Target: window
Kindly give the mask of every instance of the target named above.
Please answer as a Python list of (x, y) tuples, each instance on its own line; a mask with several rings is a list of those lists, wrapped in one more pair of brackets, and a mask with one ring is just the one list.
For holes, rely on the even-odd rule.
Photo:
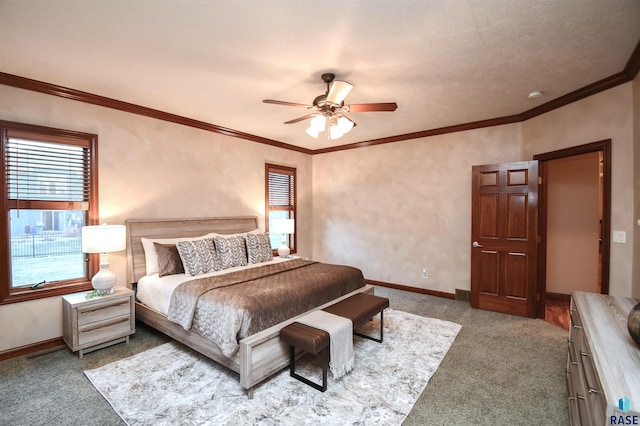
[[(266, 164), (266, 193), (265, 197), (266, 201), (265, 216), (266, 228), (267, 232), (272, 226), (273, 219), (296, 219), (296, 169), (294, 168), (270, 164)], [(271, 246), (275, 253), (280, 246), (282, 239), (282, 235), (278, 234), (270, 234), (271, 242)], [(287, 236), (289, 247), (292, 253), (296, 253), (296, 237), (297, 231)], [(294, 227), (297, 230), (297, 220)]]
[(0, 121), (0, 130), (2, 154), (0, 158), (3, 172), (0, 176), (3, 206), (0, 212), (0, 296), (0, 303), (10, 303), (69, 293), (91, 288), (90, 276), (98, 267), (97, 255), (88, 261), (81, 248), (81, 228), (86, 224), (96, 224), (98, 219), (97, 166), (97, 136), (89, 134), (17, 123)]

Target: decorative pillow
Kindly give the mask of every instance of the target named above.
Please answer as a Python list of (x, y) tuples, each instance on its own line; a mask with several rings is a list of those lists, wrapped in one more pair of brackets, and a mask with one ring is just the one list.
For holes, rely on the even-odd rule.
[(217, 256), (214, 244), (211, 238), (187, 241), (180, 241), (176, 243), (177, 249), (183, 264), (186, 275), (193, 276), (205, 273), (214, 270), (221, 270), (220, 262)]
[(179, 241), (196, 240), (204, 238), (206, 236), (190, 237), (184, 237), (155, 239), (141, 238), (141, 242), (145, 253), (145, 267), (146, 275), (152, 275), (159, 272), (158, 256), (155, 248), (154, 243), (167, 244), (175, 244)]
[(246, 243), (248, 258), (248, 262), (254, 264), (273, 260), (273, 257), (269, 233), (255, 234), (250, 233), (246, 235)]
[(185, 272), (184, 269), (183, 264), (175, 244), (163, 244), (154, 242), (154, 246), (158, 257), (159, 275), (161, 277), (168, 275), (180, 274)]
[(222, 237), (216, 236), (214, 238), (216, 251), (222, 265), (222, 269), (225, 269), (236, 266), (244, 266), (248, 265), (245, 241), (245, 237), (243, 236)]

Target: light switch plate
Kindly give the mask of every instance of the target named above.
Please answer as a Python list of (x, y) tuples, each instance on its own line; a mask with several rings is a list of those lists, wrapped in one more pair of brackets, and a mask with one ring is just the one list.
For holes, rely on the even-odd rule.
[(614, 229), (613, 234), (613, 242), (620, 243), (626, 243), (626, 232), (624, 231), (615, 231)]

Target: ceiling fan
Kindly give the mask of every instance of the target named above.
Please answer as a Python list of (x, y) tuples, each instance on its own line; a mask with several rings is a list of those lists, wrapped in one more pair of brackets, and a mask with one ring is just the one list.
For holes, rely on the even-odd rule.
[(397, 107), (396, 102), (380, 103), (353, 104), (345, 105), (344, 99), (354, 86), (344, 81), (335, 80), (335, 75), (331, 73), (324, 73), (321, 77), (323, 82), (327, 85), (326, 93), (318, 96), (314, 99), (312, 105), (267, 99), (262, 101), (265, 103), (305, 108), (313, 111), (306, 115), (286, 122), (283, 124), (291, 124), (311, 119), (310, 125), (306, 132), (316, 139), (321, 131), (327, 131), (328, 139), (337, 139), (352, 129), (357, 124), (345, 113), (356, 112), (396, 111)]

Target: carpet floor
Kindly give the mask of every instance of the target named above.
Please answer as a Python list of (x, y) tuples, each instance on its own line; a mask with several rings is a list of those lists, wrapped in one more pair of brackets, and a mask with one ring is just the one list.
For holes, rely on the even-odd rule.
[[(453, 342), (461, 326), (453, 323), (388, 309), (385, 313), (385, 339), (380, 343), (355, 336), (354, 341), (355, 369), (338, 381), (329, 376), (327, 392), (322, 393), (293, 378), (284, 370), (257, 386), (251, 401), (239, 385), (236, 374), (177, 343), (168, 343), (120, 361), (86, 372), (87, 376), (128, 425), (174, 425), (183, 423), (201, 425), (357, 425), (361, 424), (382, 425), (400, 425), (410, 411)], [(297, 362), (297, 372), (317, 382), (321, 381), (320, 357), (307, 356)], [(379, 316), (362, 328), (367, 335), (375, 335), (379, 329)]]
[[(390, 299), (391, 308), (419, 315), (459, 323), (462, 327), (450, 349), (402, 425), (568, 425), (567, 395), (565, 375), (567, 331), (539, 319), (523, 318), (470, 308), (469, 303), (376, 286), (376, 294)], [(30, 357), (20, 357), (0, 362), (0, 424), (5, 425), (125, 425), (123, 421), (85, 376), (84, 371), (97, 368), (164, 344), (172, 340), (139, 322), (129, 344), (118, 344), (86, 355), (81, 359), (64, 347), (57, 351)]]

